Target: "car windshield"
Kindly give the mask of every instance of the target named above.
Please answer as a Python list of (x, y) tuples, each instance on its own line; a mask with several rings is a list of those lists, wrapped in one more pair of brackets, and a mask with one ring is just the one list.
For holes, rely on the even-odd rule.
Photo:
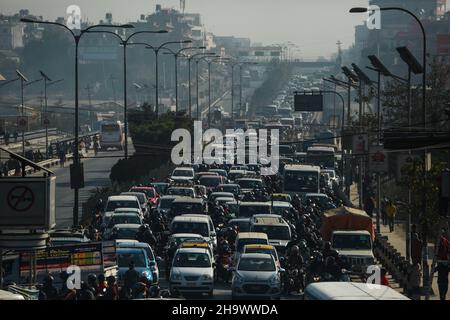
[(348, 249), (367, 250), (371, 250), (371, 244), (370, 235), (344, 234), (333, 234), (333, 240), (332, 247), (336, 249)]
[(112, 239), (130, 239), (134, 240), (138, 231), (138, 229), (134, 228), (117, 228), (113, 230), (112, 235)]
[(173, 172), (173, 176), (179, 177), (180, 176), (191, 177), (193, 176), (193, 172), (190, 170), (176, 170)]
[(239, 208), (239, 217), (247, 217), (249, 218), (256, 214), (270, 214), (270, 206), (268, 205), (241, 205)]
[(136, 192), (140, 192), (144, 193), (147, 197), (151, 198), (155, 197), (156, 193), (155, 195), (155, 190), (153, 189), (147, 189), (133, 188), (129, 191), (134, 192), (132, 191)]
[(207, 222), (188, 222), (182, 221), (184, 222), (174, 222), (172, 225), (172, 232), (173, 234), (180, 233), (192, 233), (199, 234), (205, 237), (209, 237), (209, 227)]
[(176, 198), (166, 198), (164, 199), (160, 199), (159, 206), (160, 209), (168, 209), (170, 208), (172, 203), (175, 199)]
[(274, 205), (272, 208), (272, 212), (273, 214), (282, 215), (283, 213), (283, 212), (291, 210), (289, 206), (278, 206)]
[(139, 205), (137, 201), (131, 200), (122, 200), (124, 201), (112, 200), (114, 201), (109, 201), (107, 205), (106, 211), (113, 211), (118, 208), (139, 208)]
[(145, 204), (146, 200), (147, 200), (145, 194), (139, 193), (121, 193), (124, 195), (129, 195), (136, 196), (141, 205)]
[(211, 266), (211, 262), (209, 257), (208, 254), (204, 253), (197, 253), (179, 252), (176, 256), (174, 260), (174, 266), (177, 267), (201, 268), (210, 268)]
[(275, 271), (276, 269), (275, 265), (272, 259), (264, 258), (241, 258), (239, 263), (238, 270), (245, 271)]
[(267, 245), (268, 243), (269, 242), (265, 239), (257, 238), (246, 238), (242, 239), (239, 239), (238, 244), (236, 250), (240, 252), (242, 252), (245, 245), (250, 244), (263, 244)]
[(171, 205), (171, 212), (173, 216), (177, 215), (188, 214), (203, 214), (203, 207), (201, 203), (178, 202), (173, 202)]
[(242, 177), (244, 174), (241, 172), (231, 172), (228, 174), (228, 178), (231, 180), (235, 180)]
[(229, 225), (232, 226), (236, 225), (238, 229), (238, 232), (248, 232), (250, 229), (250, 221), (231, 221), (230, 220)]
[(194, 196), (194, 192), (192, 189), (186, 188), (169, 188), (168, 191), (168, 195), (175, 195), (192, 197)]
[(219, 185), (222, 182), (220, 177), (218, 176), (204, 176), (206, 177), (201, 177), (199, 181), (201, 185), (203, 185), (207, 187), (215, 187)]
[(157, 183), (153, 184), (154, 187), (156, 192), (161, 195), (164, 195), (166, 193), (168, 186), (167, 184), (162, 184), (164, 183), (158, 184)]
[(255, 253), (268, 254), (272, 255), (276, 260), (277, 255), (276, 254), (275, 249), (265, 248), (246, 248), (245, 251), (245, 253)]
[(131, 252), (120, 252), (120, 250), (117, 254), (118, 266), (121, 268), (128, 268), (130, 263), (133, 262), (136, 268), (137, 267), (146, 267), (146, 259), (144, 250), (134, 250)]
[(284, 189), (288, 191), (309, 192), (317, 192), (319, 188), (318, 173), (314, 171), (286, 171), (284, 177)]
[(111, 217), (110, 222), (109, 220), (108, 227), (110, 228), (117, 224), (140, 224), (141, 222), (138, 216), (133, 216), (128, 215), (124, 216), (115, 216)]
[(268, 225), (270, 226), (262, 225), (255, 225), (252, 229), (252, 231), (266, 233), (269, 239), (278, 240), (290, 240), (290, 236), (289, 227), (287, 226), (278, 226)]
[(262, 187), (262, 181), (258, 180), (240, 180), (236, 182), (240, 185), (241, 188), (246, 189), (261, 189)]
[(235, 185), (221, 185), (218, 189), (219, 192), (229, 192), (235, 194), (235, 193), (239, 193), (239, 187)]

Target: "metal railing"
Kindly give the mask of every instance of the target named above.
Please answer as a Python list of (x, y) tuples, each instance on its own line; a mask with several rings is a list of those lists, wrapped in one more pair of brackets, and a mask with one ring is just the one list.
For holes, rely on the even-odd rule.
[[(44, 138), (45, 136), (45, 129), (41, 129), (39, 130), (25, 132), (24, 135), (25, 140), (35, 139), (40, 138)], [(20, 133), (17, 138), (17, 142), (10, 134), (9, 144), (14, 143), (22, 142), (22, 138)], [(48, 128), (48, 134), (51, 135), (56, 135), (57, 133), (57, 129), (55, 128)], [(1, 145), (5, 144), (5, 140), (4, 133), (0, 135), (0, 145)]]

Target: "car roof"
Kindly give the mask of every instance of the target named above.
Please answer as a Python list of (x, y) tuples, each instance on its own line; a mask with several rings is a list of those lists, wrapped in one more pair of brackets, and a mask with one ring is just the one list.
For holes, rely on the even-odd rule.
[(218, 197), (214, 200), (217, 201), (224, 201), (232, 203), (237, 203), (236, 199), (233, 197)]
[(177, 253), (181, 252), (194, 253), (204, 253), (209, 255), (210, 249), (205, 247), (206, 248), (192, 247), (184, 247), (186, 248), (181, 248), (177, 249)]
[(134, 200), (138, 200), (136, 196), (128, 195), (116, 195), (108, 197), (108, 201), (117, 201)]
[(148, 243), (142, 242), (140, 242), (136, 240), (128, 240), (130, 241), (124, 240), (126, 241), (116, 242), (116, 245), (119, 247), (125, 248), (147, 248), (151, 247)]
[(240, 204), (238, 205), (243, 206), (269, 206), (267, 207), (271, 206), (270, 202), (246, 202), (242, 201), (238, 203)]
[(183, 196), (175, 195), (164, 195), (160, 197), (161, 200), (168, 199), (176, 199), (181, 197)]
[(262, 181), (262, 179), (258, 178), (253, 178), (244, 177), (236, 179), (236, 181), (248, 180), (249, 181)]
[(209, 224), (209, 216), (205, 215), (196, 215), (192, 216), (184, 215), (179, 215), (181, 216), (177, 216), (172, 220), (172, 224), (174, 222), (196, 222), (194, 221), (208, 222)]
[(250, 238), (261, 238), (268, 239), (268, 237), (266, 233), (258, 232), (238, 232), (237, 238), (241, 239)]
[(116, 229), (137, 229), (142, 225), (140, 224), (117, 224), (113, 227)]
[(231, 184), (220, 184), (216, 187), (222, 187), (227, 186), (232, 187), (236, 187), (240, 188), (240, 187), (239, 185), (234, 183), (229, 183)]
[(130, 190), (133, 189), (150, 190), (154, 190), (155, 188), (151, 186), (133, 186), (130, 188)]
[(127, 212), (134, 213), (140, 213), (140, 210), (137, 208), (116, 208), (113, 213), (113, 214), (116, 213), (123, 213)]
[(169, 237), (177, 238), (186, 237), (194, 237), (203, 238), (200, 234), (190, 233), (175, 233), (177, 234), (173, 234)]
[(136, 212), (113, 212), (111, 216), (110, 215), (111, 219), (118, 216), (126, 216), (135, 217), (140, 215)]
[(179, 197), (175, 199), (172, 203), (198, 203), (203, 204), (204, 202), (204, 200), (200, 198), (196, 198), (186, 197), (182, 196), (184, 197)]
[(409, 300), (409, 298), (389, 287), (380, 285), (354, 282), (320, 282), (308, 284), (304, 292), (313, 296), (314, 297), (319, 297), (324, 300)]
[(307, 193), (306, 192), (305, 197), (329, 197), (325, 194), (321, 193)]
[(333, 234), (353, 234), (357, 235), (364, 234), (370, 235), (370, 233), (366, 230), (336, 230), (338, 231), (333, 231)]
[(248, 244), (244, 245), (244, 248), (255, 249), (274, 249), (276, 248), (272, 245), (268, 244), (269, 245), (259, 244)]
[(230, 222), (228, 223), (236, 221), (238, 222), (241, 221), (250, 222), (250, 219), (252, 218), (234, 218), (228, 221)]
[(242, 255), (241, 253), (240, 259), (247, 258), (258, 258), (262, 259), (266, 258), (273, 259), (272, 255), (271, 254), (263, 253), (243, 253)]
[(292, 204), (290, 202), (282, 201), (273, 201), (273, 206), (284, 207), (290, 207), (288, 208), (292, 207)]
[(173, 170), (175, 171), (176, 170), (188, 170), (193, 171), (195, 170), (191, 167), (177, 167)]
[(255, 215), (251, 218), (251, 222), (254, 224), (265, 225), (287, 225), (286, 221), (282, 218), (280, 216), (274, 215)]

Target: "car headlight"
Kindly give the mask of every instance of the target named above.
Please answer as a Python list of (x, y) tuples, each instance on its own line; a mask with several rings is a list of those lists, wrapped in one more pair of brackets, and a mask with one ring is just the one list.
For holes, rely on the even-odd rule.
[(239, 283), (240, 283), (244, 282), (244, 278), (238, 274), (236, 273), (234, 277), (234, 282)]
[(178, 281), (182, 279), (181, 274), (177, 273), (175, 275), (175, 273), (171, 275), (171, 280), (176, 281)]
[(279, 276), (276, 274), (275, 274), (269, 279), (269, 283), (273, 285), (277, 284), (279, 281)]
[(204, 274), (201, 279), (204, 280), (212, 280), (212, 279), (211, 275), (207, 274)]

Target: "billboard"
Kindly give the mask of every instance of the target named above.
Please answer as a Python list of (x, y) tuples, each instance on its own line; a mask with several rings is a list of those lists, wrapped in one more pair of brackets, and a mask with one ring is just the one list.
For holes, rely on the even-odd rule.
[[(104, 265), (104, 260), (102, 242), (92, 242), (90, 243), (84, 243), (51, 247), (47, 247), (46, 249), (36, 251), (36, 269), (37, 273), (43, 273), (60, 272), (67, 269), (68, 266), (75, 265), (84, 271), (97, 271), (102, 269)], [(20, 254), (20, 270), (21, 274), (25, 274), (29, 272), (30, 264), (30, 252), (24, 252)]]
[(55, 226), (55, 176), (47, 177), (3, 177), (0, 181), (0, 229), (20, 228), (21, 229), (44, 229), (49, 230)]
[(388, 172), (389, 167), (388, 164), (388, 154), (385, 149), (381, 146), (371, 146), (370, 149), (369, 162), (369, 166), (370, 172), (379, 173)]
[(352, 140), (352, 150), (353, 154), (357, 155), (364, 154), (368, 151), (368, 135), (366, 134), (354, 134)]
[(295, 111), (306, 112), (319, 112), (323, 111), (323, 95), (320, 93), (316, 93), (312, 94), (308, 93), (296, 93), (294, 96), (294, 101)]

